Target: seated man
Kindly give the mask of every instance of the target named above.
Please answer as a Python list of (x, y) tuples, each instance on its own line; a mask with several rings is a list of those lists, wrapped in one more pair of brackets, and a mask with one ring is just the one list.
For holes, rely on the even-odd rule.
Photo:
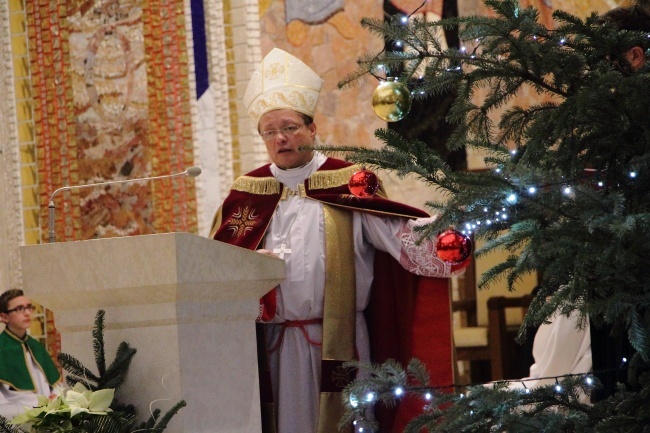
[(26, 333), (31, 324), (34, 307), (28, 298), (24, 295), (22, 290), (13, 289), (5, 292), (0, 296), (0, 318), (7, 328), (0, 335), (0, 416), (10, 419), (25, 411), (26, 407), (34, 407), (38, 405), (37, 395), (51, 396), (55, 384), (61, 381), (61, 375), (43, 345)]

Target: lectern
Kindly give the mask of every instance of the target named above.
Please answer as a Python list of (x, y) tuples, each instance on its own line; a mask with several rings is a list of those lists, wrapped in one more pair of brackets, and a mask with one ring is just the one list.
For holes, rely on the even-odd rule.
[(116, 396), (123, 402), (135, 404), (141, 421), (149, 417), (150, 406), (166, 411), (183, 398), (187, 404), (168, 427), (167, 433), (261, 433), (257, 360), (254, 322), (259, 310), (259, 298), (283, 280), (285, 273), (284, 261), (188, 233), (169, 233), (27, 246), (21, 248), (24, 290), (31, 298), (54, 312), (56, 325), (62, 337), (62, 351), (78, 358), (88, 367), (96, 372), (92, 344), (92, 329), (98, 309), (106, 310), (105, 335), (107, 361), (112, 361), (119, 342), (126, 341), (137, 350), (126, 382)]

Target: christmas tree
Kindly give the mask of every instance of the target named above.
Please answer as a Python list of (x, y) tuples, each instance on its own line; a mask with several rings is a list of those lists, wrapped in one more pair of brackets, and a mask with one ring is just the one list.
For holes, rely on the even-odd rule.
[[(446, 193), (446, 201), (427, 203), (440, 217), (421, 233), (430, 237), (452, 225), (486, 242), (479, 255), (501, 247), (513, 253), (482, 276), (480, 288), (504, 278), (510, 288), (523, 274), (538, 273), (540, 284), (521, 329), (541, 324), (555, 314), (577, 314), (581, 323), (588, 321), (633, 355), (610, 368), (622, 382), (601, 396), (593, 406), (579, 403), (579, 392), (592, 394), (607, 370), (589, 375), (558, 377), (555, 385), (535, 389), (511, 390), (506, 383), (452, 391), (428, 387), (426, 369), (415, 360), (405, 369), (394, 363), (366, 367), (371, 375), (348, 386), (345, 396), (349, 412), (345, 422), (356, 419), (357, 431), (373, 429), (372, 421), (364, 419), (368, 407), (381, 400), (389, 404), (408, 392), (420, 394), (425, 410), (411, 421), (406, 431), (563, 431), (646, 431), (650, 421), (650, 275), (644, 269), (650, 253), (650, 66), (633, 68), (625, 54), (633, 47), (640, 47), (649, 61), (650, 34), (648, 28), (625, 30), (594, 13), (584, 20), (561, 11), (553, 13), (557, 26), (551, 30), (540, 24), (535, 8), (520, 8), (516, 0), (485, 0), (493, 15), (452, 18), (433, 23), (397, 16), (384, 20), (365, 19), (361, 24), (387, 41), (385, 50), (359, 58), (359, 69), (341, 81), (340, 88), (372, 75), (392, 87), (381, 108), (393, 109), (396, 121), (405, 114), (410, 98), (424, 99), (451, 92), (456, 95), (447, 119), (456, 127), (446, 146), (451, 150), (470, 147), (484, 153), (488, 171), (452, 171), (443, 158), (421, 142), (408, 140), (386, 128), (375, 133), (386, 145), (379, 149), (338, 148), (347, 151), (349, 159), (393, 171), (402, 176), (415, 174), (427, 184)], [(457, 28), (462, 45), (445, 49), (435, 37), (438, 28)], [(525, 87), (537, 95), (527, 106), (510, 103)], [(650, 23), (650, 6), (641, 3), (628, 10)]]

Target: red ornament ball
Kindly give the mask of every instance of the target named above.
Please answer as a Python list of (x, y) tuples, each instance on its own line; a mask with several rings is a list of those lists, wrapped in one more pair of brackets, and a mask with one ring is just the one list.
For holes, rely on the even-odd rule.
[(348, 184), (350, 192), (355, 196), (359, 198), (365, 198), (374, 196), (379, 187), (379, 181), (377, 176), (371, 171), (364, 169), (355, 172), (351, 177)]
[(439, 258), (444, 261), (453, 264), (458, 264), (462, 263), (469, 258), (472, 253), (472, 243), (469, 237), (455, 230), (450, 229), (438, 235), (436, 243), (436, 253)]

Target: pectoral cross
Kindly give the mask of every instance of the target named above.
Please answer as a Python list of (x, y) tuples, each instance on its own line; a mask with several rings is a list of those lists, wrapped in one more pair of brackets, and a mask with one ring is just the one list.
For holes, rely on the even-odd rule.
[(286, 243), (282, 242), (279, 248), (276, 248), (271, 251), (279, 256), (279, 258), (284, 259), (285, 252), (286, 254), (290, 254), (291, 253), (291, 249), (287, 248)]

